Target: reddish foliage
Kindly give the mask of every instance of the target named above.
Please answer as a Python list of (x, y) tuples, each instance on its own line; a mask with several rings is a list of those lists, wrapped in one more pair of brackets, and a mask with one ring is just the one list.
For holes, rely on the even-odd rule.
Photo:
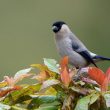
[(65, 67), (63, 71), (61, 73), (61, 79), (64, 84), (68, 86), (71, 80), (70, 81), (70, 77), (66, 67)]
[(105, 78), (105, 76), (102, 70), (99, 69), (95, 67), (90, 67), (88, 73), (89, 73), (89, 77), (97, 82), (97, 83), (101, 85)]
[(68, 86), (71, 80), (69, 74), (68, 65), (67, 67), (68, 63), (68, 56), (65, 56), (61, 61), (60, 65), (61, 67), (61, 79), (63, 83), (67, 86)]
[(68, 56), (66, 56), (62, 58), (60, 63), (61, 69), (64, 69), (66, 65), (67, 68), (68, 62)]
[(17, 90), (19, 90), (23, 87), (19, 86), (14, 86), (14, 87), (6, 89), (7, 90), (1, 90), (0, 93), (0, 97), (2, 97), (6, 95), (10, 92)]
[(104, 75), (104, 72), (98, 68), (94, 67), (90, 67), (88, 71), (89, 75), (90, 78), (94, 80), (100, 85), (101, 91), (107, 91), (109, 82), (110, 82), (110, 67)]

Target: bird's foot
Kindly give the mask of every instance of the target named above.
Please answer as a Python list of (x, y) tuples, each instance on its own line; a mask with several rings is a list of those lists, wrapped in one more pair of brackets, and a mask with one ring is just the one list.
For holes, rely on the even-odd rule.
[(73, 78), (74, 81), (78, 81), (82, 79), (82, 77), (87, 77), (88, 68), (81, 68), (77, 71), (77, 75), (76, 73), (75, 76)]

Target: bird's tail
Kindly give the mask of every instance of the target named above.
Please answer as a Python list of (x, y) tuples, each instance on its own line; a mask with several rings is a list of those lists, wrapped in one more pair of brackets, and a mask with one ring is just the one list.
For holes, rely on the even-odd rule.
[(96, 59), (103, 60), (110, 60), (110, 58), (108, 58), (101, 56), (94, 56), (93, 60), (94, 59), (95, 59), (98, 60)]

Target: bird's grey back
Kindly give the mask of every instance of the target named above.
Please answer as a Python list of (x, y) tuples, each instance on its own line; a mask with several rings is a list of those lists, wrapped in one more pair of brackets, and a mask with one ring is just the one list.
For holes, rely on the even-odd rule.
[(72, 48), (77, 52), (86, 51), (84, 50), (88, 51), (88, 50), (84, 44), (78, 39), (78, 36), (77, 38), (75, 34), (71, 32), (68, 37), (71, 39), (72, 44)]

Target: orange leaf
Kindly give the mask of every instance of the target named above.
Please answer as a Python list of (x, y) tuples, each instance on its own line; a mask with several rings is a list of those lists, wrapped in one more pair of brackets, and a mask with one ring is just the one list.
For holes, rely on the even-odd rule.
[(102, 85), (101, 88), (102, 91), (107, 91), (108, 87), (108, 85), (110, 82), (110, 68), (108, 68), (108, 70), (106, 72), (105, 76), (106, 76)]
[(6, 95), (10, 92), (12, 91), (19, 90), (23, 87), (20, 86), (15, 86), (11, 88), (7, 88), (6, 90), (1, 90), (0, 93), (0, 97), (2, 97)]
[(71, 80), (67, 69), (66, 66), (63, 71), (61, 73), (61, 78), (62, 82), (66, 85), (64, 86), (68, 86)]
[(106, 92), (108, 88), (108, 84), (109, 82), (107, 77), (106, 76), (101, 86), (101, 91), (105, 92), (105, 90)]
[(109, 83), (110, 81), (110, 68), (107, 68), (109, 69), (105, 72), (107, 73), (105, 74), (108, 79)]
[(8, 94), (11, 90), (12, 89), (9, 89), (5, 90), (1, 90), (0, 93), (0, 97), (2, 97)]
[(90, 67), (88, 71), (89, 75), (90, 78), (94, 80), (100, 85), (102, 85), (104, 81), (106, 76), (105, 75), (103, 71), (98, 68), (94, 67)]
[(11, 89), (14, 90), (18, 90), (22, 89), (22, 87), (17, 85), (16, 85)]
[(45, 71), (41, 71), (38, 75), (34, 76), (33, 79), (37, 79), (38, 81), (42, 82), (48, 78), (49, 76)]
[(68, 62), (68, 56), (66, 56), (62, 58), (60, 63), (61, 67), (62, 70), (63, 68), (64, 70), (65, 66), (67, 66)]

